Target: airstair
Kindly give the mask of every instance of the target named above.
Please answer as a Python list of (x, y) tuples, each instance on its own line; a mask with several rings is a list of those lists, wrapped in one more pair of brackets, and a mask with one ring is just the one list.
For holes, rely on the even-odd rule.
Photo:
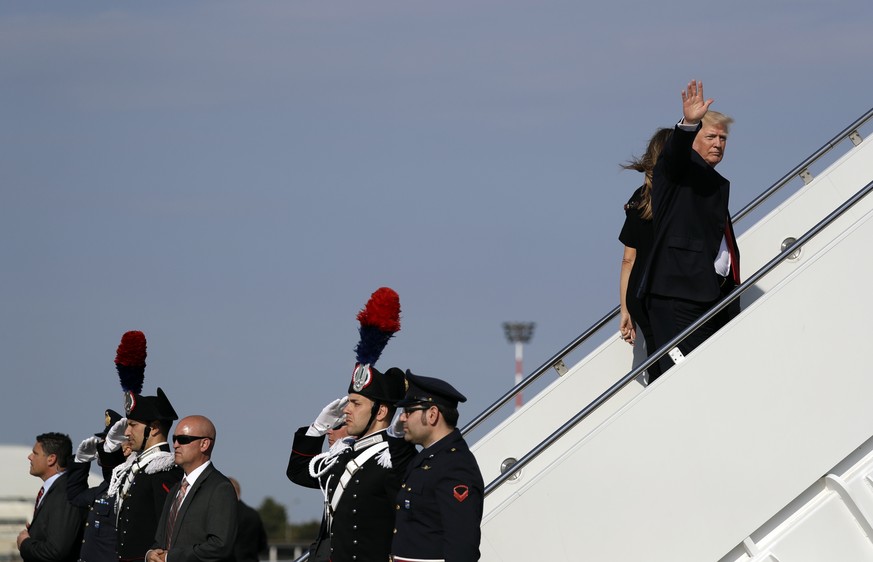
[[(860, 129), (873, 119), (873, 109), (836, 136), (733, 218), (740, 232), (740, 221), (799, 177), (804, 184), (739, 236), (745, 281), (730, 297), (742, 299), (742, 313), (649, 387), (640, 384), (640, 375), (653, 358), (632, 369), (630, 347), (617, 338), (614, 309), (464, 428), (472, 431), (513, 396), (542, 375), (558, 374), (554, 381), (472, 446), (487, 484), (481, 553), (485, 562), (529, 560), (788, 562), (873, 560), (873, 373), (868, 322), (873, 312), (865, 281), (873, 276), (873, 261), (867, 254), (873, 231), (873, 138), (861, 139)], [(571, 367), (564, 365), (572, 350), (599, 337), (604, 341)], [(811, 169), (845, 148), (845, 152), (819, 174)], [(686, 334), (681, 334), (659, 353), (673, 347)]]
[[(463, 428), (468, 437), (515, 396), (548, 374), (556, 379), (472, 446), (487, 484), (480, 551), (484, 562), (535, 560), (634, 562), (823, 562), (873, 561), (873, 373), (869, 322), (873, 309), (865, 281), (873, 278), (873, 261), (867, 253), (873, 230), (873, 134), (862, 140), (862, 126), (873, 124), (873, 108), (797, 166), (733, 217), (738, 233), (744, 220), (800, 179), (803, 185), (739, 236), (745, 282), (728, 297), (741, 299), (742, 313), (647, 388), (640, 381), (645, 368), (718, 310), (713, 310), (649, 359), (633, 367), (630, 348), (616, 336), (616, 306)], [(569, 356), (599, 340), (591, 352), (568, 368)], [(820, 174), (812, 171), (847, 146)]]

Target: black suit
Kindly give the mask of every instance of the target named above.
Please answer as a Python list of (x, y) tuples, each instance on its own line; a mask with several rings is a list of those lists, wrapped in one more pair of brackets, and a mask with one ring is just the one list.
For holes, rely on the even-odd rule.
[[(238, 501), (235, 490), (229, 480), (210, 463), (190, 487), (185, 498), (178, 511), (172, 533), (171, 544), (166, 558), (171, 562), (220, 562), (233, 560), (238, 521)], [(177, 484), (168, 495), (158, 525), (153, 548), (167, 549), (167, 522), (170, 511), (181, 485)]]
[(263, 523), (257, 511), (240, 500), (238, 504), (238, 531), (234, 549), (236, 562), (258, 562), (261, 553), (265, 553), (268, 548), (268, 541)]
[[(728, 211), (730, 184), (692, 148), (698, 130), (686, 131), (677, 126), (654, 168), (652, 193), (654, 236), (652, 251), (638, 293), (646, 301), (656, 346), (664, 345), (713, 305), (735, 285), (729, 274), (727, 282), (715, 272), (714, 263), (718, 255), (722, 238), (727, 241), (732, 258), (731, 269), (739, 269), (739, 255)], [(679, 345), (684, 354), (689, 352), (738, 312), (738, 303), (712, 323), (707, 324), (697, 336), (691, 336)], [(665, 371), (672, 363), (669, 357), (660, 364)]]
[(85, 514), (84, 510), (71, 505), (67, 499), (67, 488), (68, 474), (62, 474), (45, 493), (29, 527), (29, 537), (21, 543), (20, 552), (24, 562), (75, 562), (78, 558), (80, 544)]

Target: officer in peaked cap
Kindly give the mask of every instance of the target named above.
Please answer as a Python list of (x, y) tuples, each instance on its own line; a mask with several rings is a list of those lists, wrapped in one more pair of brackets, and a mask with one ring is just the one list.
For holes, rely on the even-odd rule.
[(406, 440), (424, 447), (409, 464), (397, 497), (395, 531), (392, 547), (393, 560), (398, 562), (413, 561), (473, 561), (479, 559), (480, 525), (483, 511), (484, 483), (478, 464), (456, 426), (459, 416), (457, 408), (459, 402), (465, 402), (466, 398), (449, 383), (435, 378), (415, 375), (407, 370), (406, 377), (409, 387), (405, 397), (396, 406), (403, 409), (399, 417)]
[(178, 416), (163, 390), (158, 387), (156, 396), (142, 396), (128, 391), (125, 397), (125, 408), (128, 424), (125, 433), (133, 451), (125, 463), (115, 471), (108, 492), (115, 496), (115, 508), (117, 512), (117, 546), (120, 562), (141, 562), (153, 544), (163, 505), (170, 490), (182, 478), (183, 472), (174, 462), (174, 455), (168, 442), (172, 423)]

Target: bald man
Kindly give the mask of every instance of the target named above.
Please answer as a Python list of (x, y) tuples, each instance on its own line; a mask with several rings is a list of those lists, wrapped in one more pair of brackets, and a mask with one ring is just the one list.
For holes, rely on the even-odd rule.
[(181, 482), (170, 491), (157, 528), (154, 547), (147, 554), (146, 562), (220, 562), (233, 560), (238, 521), (237, 510), (237, 496), (232, 483), (210, 462), (216, 439), (216, 430), (211, 421), (203, 416), (189, 416), (179, 421), (173, 440), (175, 463), (184, 470), (185, 475)]

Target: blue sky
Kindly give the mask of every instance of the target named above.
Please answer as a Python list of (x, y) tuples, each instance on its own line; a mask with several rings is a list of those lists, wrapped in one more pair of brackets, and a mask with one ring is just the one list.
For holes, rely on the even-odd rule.
[(268, 495), (285, 504), (293, 521), (319, 517), (318, 492), (292, 486), (283, 476), (293, 430), (312, 421), (324, 403), (346, 392), (357, 340), (355, 315), (376, 288), (389, 285), (400, 294), (404, 325), (378, 363), (448, 379), (470, 398), (461, 415), (468, 420), (511, 385), (514, 361), (500, 324), (508, 320), (536, 321), (538, 327), (526, 352), (526, 367), (535, 367), (616, 304), (622, 204), (639, 183), (638, 174), (620, 171), (619, 164), (641, 151), (654, 128), (673, 124), (680, 115), (679, 90), (692, 78), (703, 80), (714, 107), (736, 119), (720, 172), (732, 180), (734, 212), (872, 106), (868, 37), (873, 5), (866, 0), (705, 3), (623, 1), (596, 5), (572, 1), (376, 2), (19, 2), (0, 5), (0, 67), (5, 124), (0, 131), (2, 264), (0, 442), (30, 445), (37, 432), (63, 430), (77, 442), (100, 426), (103, 408), (123, 406), (112, 360), (123, 331), (142, 329), (150, 342), (145, 391), (163, 387), (180, 414), (205, 413), (218, 425), (217, 465), (242, 481), (244, 499), (256, 506)]

